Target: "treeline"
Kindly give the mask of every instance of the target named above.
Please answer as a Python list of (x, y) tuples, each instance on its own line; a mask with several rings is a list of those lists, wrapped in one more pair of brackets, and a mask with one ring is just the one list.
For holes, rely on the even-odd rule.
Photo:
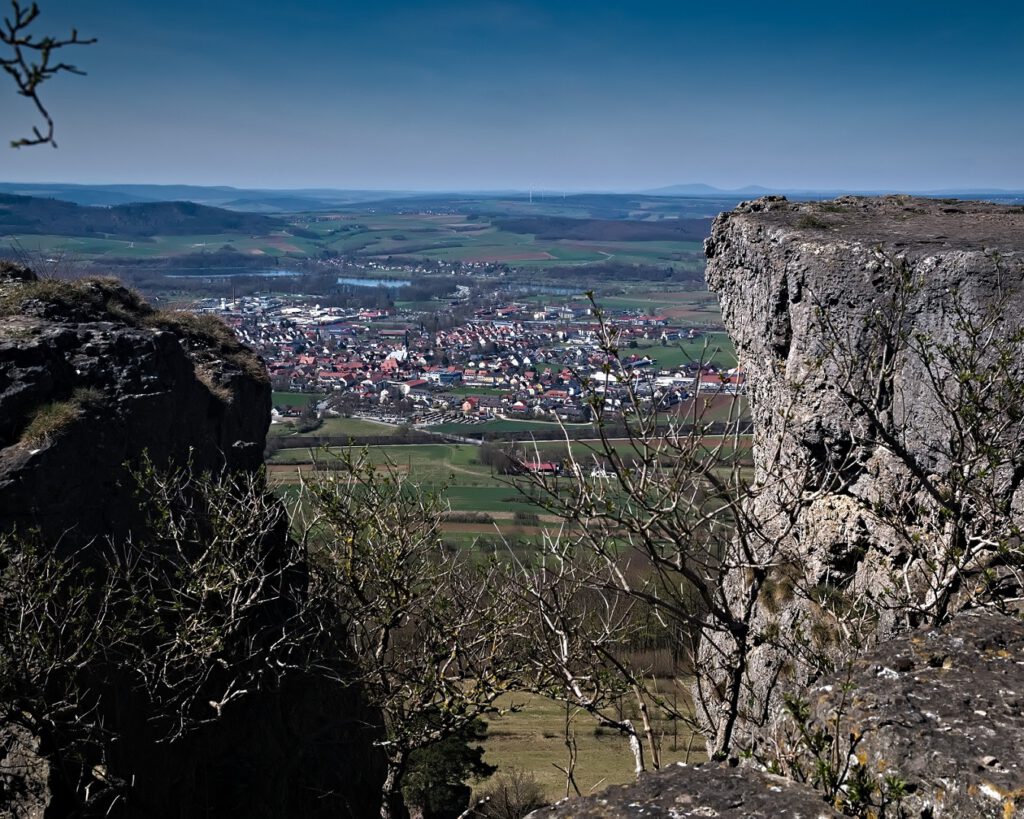
[(231, 211), (189, 202), (134, 203), (109, 207), (86, 207), (59, 200), (0, 194), (0, 233), (87, 236), (97, 234), (142, 241), (157, 235), (204, 235), (234, 233), (246, 235), (263, 235), (286, 229), (293, 235), (315, 238), (315, 234), (290, 226), (283, 220), (259, 214)]
[(447, 277), (443, 278), (425, 278), (414, 281), (409, 285), (398, 290), (397, 299), (405, 301), (428, 301), (433, 299), (449, 297), (455, 293), (459, 285), (471, 286), (472, 282), (470, 278), (459, 278)]
[(306, 435), (278, 436), (268, 437), (265, 451), (268, 456), (282, 449), (307, 449), (315, 452), (326, 449), (343, 449), (352, 446), (356, 447), (383, 446), (401, 444), (416, 444), (439, 443), (438, 437), (407, 427), (400, 427), (391, 435), (365, 435), (351, 436), (310, 434)]
[(692, 266), (675, 265), (631, 264), (612, 260), (601, 262), (575, 265), (553, 266), (545, 269), (545, 275), (563, 280), (581, 280), (587, 282), (599, 281), (604, 282), (698, 282), (703, 283), (704, 275), (701, 261), (695, 254)]
[[(532, 441), (582, 440), (595, 439), (598, 434), (597, 427), (592, 425), (574, 425), (561, 429), (552, 424), (552, 430), (539, 429), (527, 431), (468, 431), (459, 433), (462, 437), (475, 439), (489, 443), (516, 442), (528, 444)], [(714, 422), (700, 425), (706, 434), (713, 435), (730, 434), (735, 433), (743, 435), (752, 433), (752, 421), (736, 423)], [(629, 437), (629, 431), (625, 423), (620, 420), (605, 418), (602, 423), (605, 436), (610, 439)], [(675, 428), (682, 432), (690, 432), (694, 427), (690, 424), (683, 424)], [(667, 423), (663, 429), (659, 429), (658, 434), (668, 431)]]
[(144, 268), (156, 270), (227, 270), (244, 269), (263, 270), (279, 262), (279, 260), (262, 256), (242, 253), (229, 243), (216, 249), (171, 256), (160, 256), (145, 258), (113, 257), (104, 259), (104, 265), (128, 268)]
[(596, 241), (702, 241), (710, 235), (711, 219), (671, 219), (655, 221), (588, 219), (577, 219), (565, 217), (537, 216), (531, 217), (493, 219), (492, 223), (501, 230), (521, 234), (534, 234), (536, 238), (550, 240), (565, 239)]

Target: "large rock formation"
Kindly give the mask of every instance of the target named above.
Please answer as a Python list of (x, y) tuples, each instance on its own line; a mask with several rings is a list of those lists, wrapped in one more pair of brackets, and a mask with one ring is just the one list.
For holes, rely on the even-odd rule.
[(113, 280), (98, 279), (81, 282), (37, 281), (27, 272), (9, 267), (0, 276), (0, 531), (38, 529), (46, 540), (65, 539), (69, 545), (80, 545), (97, 537), (122, 536), (138, 524), (134, 484), (125, 466), (138, 465), (144, 452), (157, 465), (191, 463), (196, 470), (229, 469), (255, 470), (260, 466), (270, 410), (270, 386), (259, 361), (219, 322), (183, 314), (158, 313)]
[[(748, 500), (750, 541), (762, 550), (760, 565), (749, 562), (727, 573), (725, 588), (737, 591), (764, 582), (746, 633), (712, 634), (700, 657), (697, 705), (713, 751), (752, 752), (747, 766), (671, 770), (581, 803), (565, 803), (555, 816), (670, 816), (829, 815), (828, 799), (857, 815), (936, 817), (1012, 817), (1024, 815), (1024, 720), (1024, 623), (1021, 619), (1024, 493), (1024, 209), (906, 197), (844, 197), (831, 202), (795, 203), (767, 196), (716, 218), (707, 247), (709, 284), (720, 296), (724, 319), (746, 373), (754, 424), (756, 491)], [(741, 668), (743, 684), (734, 701), (739, 718), (728, 748), (714, 745), (729, 705), (726, 668)], [(797, 785), (780, 786), (759, 764), (820, 788), (818, 803)]]
[[(1024, 210), (993, 205), (896, 197), (874, 198), (844, 197), (831, 202), (795, 203), (767, 196), (719, 216), (706, 243), (708, 283), (719, 295), (725, 322), (746, 372), (754, 423), (754, 458), (762, 493), (753, 504), (777, 577), (766, 585), (765, 602), (754, 615), (743, 702), (746, 743), (778, 712), (787, 681), (799, 687), (852, 652), (925, 623), (940, 623), (958, 611), (998, 597), (1010, 600), (1020, 595), (1019, 528), (1024, 510), (1021, 365), (1024, 348)], [(711, 728), (719, 718), (713, 707), (703, 714)]]
[[(158, 468), (254, 472), (261, 465), (270, 409), (270, 388), (261, 363), (216, 319), (155, 311), (113, 280), (40, 281), (23, 268), (0, 266), (0, 534), (13, 534), (88, 566), (104, 543), (145, 542), (146, 508), (131, 470), (148, 461)], [(80, 716), (98, 727), (71, 760), (63, 752), (59, 731), (32, 733), (32, 720), (16, 717), (0, 726), (0, 816), (45, 817), (104, 815), (151, 817), (234, 816), (366, 816), (375, 814), (382, 771), (372, 744), (379, 719), (362, 704), (355, 687), (301, 671), (274, 677), (276, 683), (226, 704), (217, 720), (211, 707), (189, 731), (172, 738), (154, 716), (150, 698), (112, 679), (89, 682), (102, 693), (93, 712)], [(279, 601), (303, 596), (305, 575), (300, 564), (277, 575), (258, 611), (260, 634), (285, 634), (291, 611)], [(257, 540), (273, 576), (275, 555), (288, 553), (287, 533), (279, 526)], [(120, 783), (113, 798), (101, 798), (109, 783)], [(0, 610), (0, 618), (17, 609), (13, 599)], [(210, 646), (211, 662), (218, 656), (226, 648)]]

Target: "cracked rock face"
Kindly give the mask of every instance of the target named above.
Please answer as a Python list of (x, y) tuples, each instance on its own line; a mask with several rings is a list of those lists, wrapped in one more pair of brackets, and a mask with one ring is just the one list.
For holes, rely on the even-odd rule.
[[(706, 243), (708, 285), (719, 295), (724, 320), (746, 373), (754, 430), (755, 471), (765, 488), (754, 506), (759, 520), (779, 520), (780, 559), (803, 588), (819, 595), (778, 599), (755, 615), (753, 631), (779, 635), (779, 641), (765, 640), (749, 654), (742, 726), (749, 742), (780, 711), (782, 689), (812, 682), (819, 672), (779, 648), (782, 640), (800, 640), (836, 662), (850, 646), (834, 634), (811, 635), (811, 626), (821, 601), (837, 590), (851, 598), (887, 601), (876, 609), (864, 647), (906, 632), (939, 611), (950, 615), (975, 603), (974, 590), (985, 572), (998, 573), (1003, 598), (1020, 597), (1020, 572), (1008, 571), (997, 549), (972, 562), (949, 583), (948, 599), (931, 594), (927, 578), (932, 569), (924, 542), (944, 528), (937, 515), (926, 521), (921, 511), (930, 501), (922, 487), (927, 482), (938, 496), (948, 496), (957, 426), (935, 396), (953, 390), (948, 368), (935, 380), (910, 339), (925, 351), (962, 347), (965, 320), (990, 323), (991, 335), (1011, 353), (1008, 368), (1020, 376), (1024, 345), (1013, 339), (1024, 318), (1024, 209), (980, 203), (898, 197), (843, 197), (832, 202), (798, 203), (767, 196), (719, 216)], [(1005, 548), (1020, 554), (1015, 532), (1024, 520), (1024, 447), (1012, 430), (997, 443), (1001, 464), (972, 502), (991, 502), (990, 517)], [(993, 427), (1005, 417), (1013, 431), (1021, 425), (1014, 403), (990, 414)], [(858, 401), (871, 404), (895, 436), (889, 443)], [(886, 350), (879, 327), (897, 328), (904, 341)], [(778, 475), (804, 475), (799, 488), (783, 487)], [(711, 707), (702, 714), (712, 736), (719, 717)], [(967, 362), (962, 369), (984, 374), (983, 364)], [(818, 637), (832, 646), (822, 649), (812, 641)]]

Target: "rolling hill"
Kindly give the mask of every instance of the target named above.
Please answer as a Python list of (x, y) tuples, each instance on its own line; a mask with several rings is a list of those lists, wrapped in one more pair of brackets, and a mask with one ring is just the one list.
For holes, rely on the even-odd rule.
[(58, 200), (5, 194), (0, 194), (0, 234), (43, 234), (67, 236), (101, 235), (121, 238), (142, 239), (158, 235), (171, 236), (213, 234), (264, 235), (287, 228), (285, 221), (263, 215), (232, 211), (186, 202), (131, 203), (106, 207), (86, 207)]

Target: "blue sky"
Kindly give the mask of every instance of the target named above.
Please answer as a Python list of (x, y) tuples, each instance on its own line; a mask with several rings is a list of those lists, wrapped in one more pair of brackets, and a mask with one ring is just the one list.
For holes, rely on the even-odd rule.
[[(547, 0), (268, 2), (264, 0), (42, 0), (41, 28), (56, 31), (74, 25), (100, 42), (73, 55), (88, 77), (59, 77), (44, 92), (57, 121), (59, 149), (0, 150), (0, 180), (225, 184), (249, 187), (330, 187), (422, 190), (487, 189), (624, 190), (698, 181), (729, 188), (755, 183), (773, 188), (928, 189), (955, 187), (1024, 188), (1024, 4), (1018, 2), (731, 0)], [(0, 139), (19, 137), (31, 124), (30, 109), (0, 84)]]

